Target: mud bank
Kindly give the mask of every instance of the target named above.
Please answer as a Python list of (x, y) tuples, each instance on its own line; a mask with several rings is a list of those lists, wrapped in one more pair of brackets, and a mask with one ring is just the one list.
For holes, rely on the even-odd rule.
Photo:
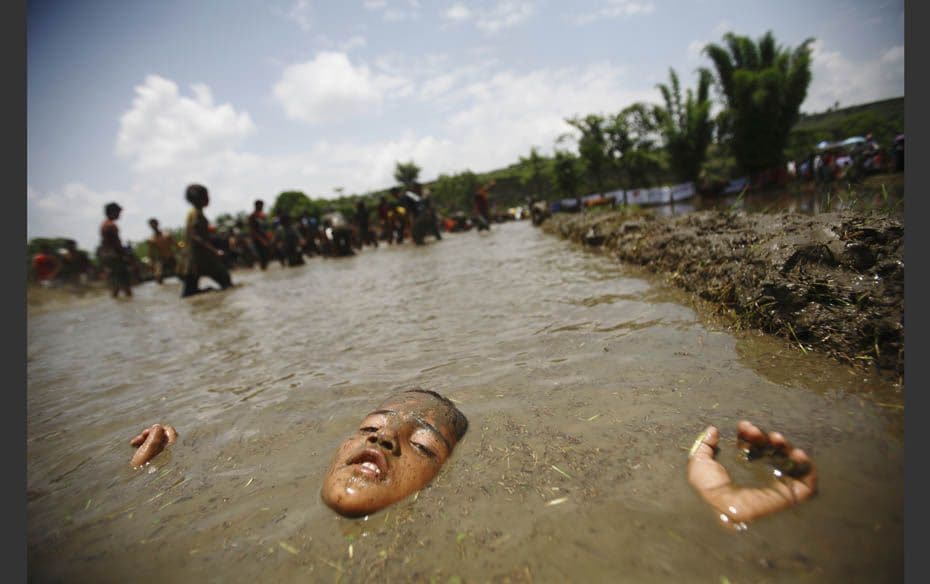
[(805, 351), (821, 350), (842, 361), (903, 374), (904, 353), (903, 314), (904, 289), (903, 228), (899, 217), (876, 212), (826, 213), (812, 216), (796, 214), (749, 214), (726, 211), (705, 211), (676, 217), (632, 216), (618, 212), (557, 215), (543, 223), (544, 230), (614, 255), (622, 262), (644, 266), (716, 305), (735, 319), (737, 326), (755, 328), (787, 338)]

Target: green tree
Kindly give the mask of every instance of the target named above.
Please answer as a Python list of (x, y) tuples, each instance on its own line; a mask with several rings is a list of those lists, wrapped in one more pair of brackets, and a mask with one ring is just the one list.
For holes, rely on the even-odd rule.
[(753, 174), (782, 164), (790, 130), (798, 120), (800, 105), (804, 101), (811, 78), (811, 44), (814, 39), (808, 39), (792, 50), (777, 46), (771, 32), (767, 32), (757, 43), (748, 37), (727, 33), (723, 38), (725, 46), (712, 43), (704, 47), (716, 70), (718, 83), (726, 102), (730, 145), (740, 171)]
[(272, 214), (286, 213), (291, 217), (298, 217), (305, 212), (312, 212), (317, 210), (314, 204), (307, 195), (300, 191), (287, 191), (279, 194), (276, 199), (272, 207)]
[(466, 210), (471, 208), (474, 193), (479, 185), (479, 180), (476, 174), (468, 169), (456, 175), (441, 175), (430, 187), (431, 195), (437, 206), (443, 210)]
[(553, 170), (558, 187), (563, 196), (573, 198), (577, 196), (580, 181), (579, 160), (577, 156), (570, 152), (558, 150), (555, 153)]
[[(635, 103), (610, 118), (605, 129), (608, 145), (608, 152), (619, 181), (626, 189), (647, 187), (662, 168), (661, 155), (657, 148), (658, 135), (651, 106), (641, 103)], [(627, 198), (624, 193), (624, 205)]]
[(521, 185), (531, 189), (533, 198), (543, 196), (549, 191), (549, 178), (546, 171), (547, 168), (546, 159), (540, 155), (537, 149), (532, 147), (528, 157), (520, 157), (519, 161), (520, 165), (519, 177)]
[(565, 121), (581, 133), (578, 142), (578, 146), (580, 157), (584, 164), (586, 172), (593, 178), (598, 193), (603, 194), (604, 190), (603, 186), (605, 176), (610, 166), (610, 159), (608, 151), (608, 144), (605, 129), (605, 120), (602, 115), (590, 114), (582, 118), (572, 118)]
[(410, 189), (417, 181), (421, 169), (412, 161), (405, 163), (397, 162), (394, 173), (395, 180), (406, 188)]
[(696, 181), (700, 175), (701, 167), (706, 158), (708, 147), (712, 140), (714, 127), (710, 115), (711, 102), (709, 98), (709, 88), (712, 82), (712, 74), (706, 68), (699, 69), (699, 77), (696, 95), (689, 88), (683, 103), (678, 77), (674, 69), (670, 69), (670, 85), (658, 84), (665, 103), (664, 107), (655, 107), (654, 112), (659, 132), (663, 138), (671, 169), (676, 181)]

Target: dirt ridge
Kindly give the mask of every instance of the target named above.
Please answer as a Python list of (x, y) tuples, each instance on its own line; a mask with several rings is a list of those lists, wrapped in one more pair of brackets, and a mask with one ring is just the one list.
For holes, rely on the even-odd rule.
[(899, 217), (881, 212), (850, 211), (812, 215), (792, 213), (758, 214), (730, 211), (704, 211), (672, 217), (612, 212), (557, 214), (542, 224), (545, 231), (611, 254), (622, 262), (643, 266), (719, 307), (734, 318), (739, 326), (755, 328), (790, 339), (804, 350), (821, 350), (841, 361), (903, 374), (904, 352), (903, 304), (904, 298), (903, 228)]

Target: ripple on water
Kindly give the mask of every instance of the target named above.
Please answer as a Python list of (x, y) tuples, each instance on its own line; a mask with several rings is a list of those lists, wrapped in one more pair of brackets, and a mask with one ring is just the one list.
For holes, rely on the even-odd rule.
[[(29, 563), (38, 580), (124, 579), (139, 576), (137, 558), (145, 557), (145, 579), (244, 580), (475, 580), (603, 581), (613, 579), (618, 565), (630, 581), (810, 581), (893, 580), (901, 574), (903, 463), (900, 411), (862, 398), (885, 390), (816, 355), (798, 355), (780, 341), (737, 337), (703, 324), (683, 295), (599, 256), (544, 235), (525, 224), (496, 225), (490, 234), (465, 233), (422, 247), (384, 247), (344, 260), (312, 259), (302, 268), (234, 273), (239, 289), (181, 302), (177, 284), (140, 286), (131, 303), (88, 298), (73, 307), (33, 314), (28, 321), (27, 468)], [(336, 518), (318, 499), (318, 486), (336, 446), (366, 412), (390, 391), (415, 385), (435, 388), (455, 400), (470, 418), (471, 429), (433, 486), (364, 522)], [(710, 422), (722, 428), (721, 457), (729, 456), (736, 421), (745, 416), (785, 433), (814, 454), (824, 484), (820, 496), (796, 510), (758, 523), (738, 538), (722, 529), (684, 481), (684, 456), (697, 431)], [(170, 421), (180, 432), (179, 441), (141, 473), (130, 470), (128, 439), (155, 421)]]

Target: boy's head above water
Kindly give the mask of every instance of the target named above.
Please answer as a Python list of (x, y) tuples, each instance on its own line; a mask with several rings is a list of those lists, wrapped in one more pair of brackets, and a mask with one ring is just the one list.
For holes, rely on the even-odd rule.
[(413, 389), (392, 396), (364, 418), (357, 429), (339, 448), (326, 474), (321, 492), (324, 502), (338, 513), (348, 516), (360, 516), (370, 514), (398, 501), (423, 488), (433, 479), (467, 430), (468, 421), (451, 401), (432, 391)]

